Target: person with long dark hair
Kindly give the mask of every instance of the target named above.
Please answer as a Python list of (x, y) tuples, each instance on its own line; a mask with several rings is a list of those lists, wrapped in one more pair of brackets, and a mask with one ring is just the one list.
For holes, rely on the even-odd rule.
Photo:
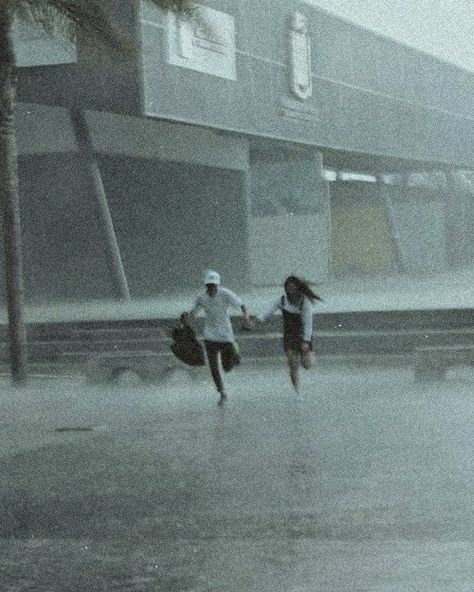
[(272, 304), (264, 314), (257, 317), (261, 321), (265, 321), (273, 314), (279, 310), (283, 318), (283, 347), (287, 358), (291, 382), (296, 392), (300, 389), (299, 367), (309, 369), (313, 364), (314, 360), (312, 340), (313, 336), (313, 303), (323, 300), (313, 290), (309, 281), (293, 275), (286, 278), (284, 285), (284, 293), (276, 300)]

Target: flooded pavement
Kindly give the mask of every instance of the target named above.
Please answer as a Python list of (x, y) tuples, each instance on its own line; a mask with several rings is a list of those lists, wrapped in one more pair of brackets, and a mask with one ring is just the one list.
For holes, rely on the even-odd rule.
[(0, 560), (1, 588), (9, 592), (109, 591), (328, 592), (471, 591), (474, 571), (474, 494), (472, 371), (459, 369), (438, 385), (415, 385), (410, 369), (324, 366), (304, 374), (303, 394), (294, 396), (283, 364), (241, 368), (226, 377), (230, 401), (221, 409), (206, 373), (195, 383), (179, 373), (166, 385), (153, 389), (132, 381), (106, 390), (86, 386), (80, 379), (35, 381), (25, 391), (14, 391), (5, 381), (2, 401)]

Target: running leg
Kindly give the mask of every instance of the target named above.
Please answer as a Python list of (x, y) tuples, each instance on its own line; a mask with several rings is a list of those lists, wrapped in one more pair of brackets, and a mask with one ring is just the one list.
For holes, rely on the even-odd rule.
[(314, 355), (312, 351), (308, 351), (308, 352), (301, 353), (301, 364), (304, 369), (309, 369), (313, 366), (314, 362)]
[(205, 345), (209, 366), (213, 380), (217, 390), (220, 394), (225, 396), (223, 384), (222, 379), (220, 373), (218, 360), (219, 346), (220, 345), (216, 342), (209, 341), (205, 340)]
[(223, 371), (228, 372), (236, 366), (240, 364), (240, 357), (237, 352), (233, 343), (225, 343), (221, 350), (221, 356)]
[(287, 350), (286, 353), (289, 369), (291, 381), (296, 392), (300, 391), (299, 390), (299, 353), (292, 350)]

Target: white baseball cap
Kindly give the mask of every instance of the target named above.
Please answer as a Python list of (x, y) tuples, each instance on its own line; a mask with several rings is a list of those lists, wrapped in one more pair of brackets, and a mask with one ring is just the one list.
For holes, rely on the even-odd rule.
[(212, 270), (208, 270), (205, 275), (204, 283), (207, 285), (207, 284), (211, 284), (220, 285), (220, 276), (218, 272)]

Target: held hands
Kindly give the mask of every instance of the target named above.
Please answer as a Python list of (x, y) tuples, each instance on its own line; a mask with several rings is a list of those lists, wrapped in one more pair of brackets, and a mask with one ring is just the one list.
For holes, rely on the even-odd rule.
[(243, 320), (242, 323), (241, 327), (243, 331), (252, 331), (255, 327), (255, 322), (253, 318), (248, 315), (246, 315)]
[(183, 312), (180, 316), (180, 322), (184, 325), (189, 325), (190, 321), (190, 314), (187, 312)]

